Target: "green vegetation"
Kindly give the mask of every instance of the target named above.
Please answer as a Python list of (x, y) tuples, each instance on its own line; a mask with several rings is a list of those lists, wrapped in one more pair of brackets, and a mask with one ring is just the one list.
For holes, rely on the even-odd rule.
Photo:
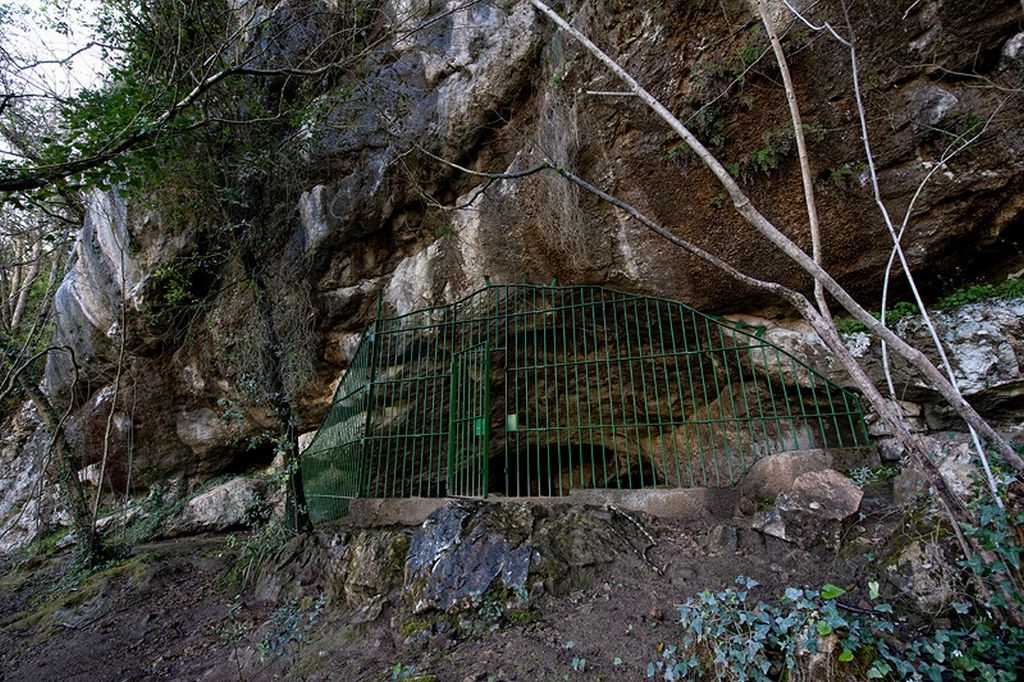
[(309, 598), (301, 600), (295, 599), (277, 608), (272, 615), (270, 621), (270, 630), (260, 642), (259, 649), (263, 660), (275, 661), (286, 656), (293, 666), (300, 659), (303, 647), (309, 640), (309, 631), (322, 615), (327, 599), (321, 594), (315, 601)]
[[(665, 646), (660, 659), (648, 665), (648, 677), (659, 675), (667, 680), (690, 679), (698, 674), (703, 679), (729, 680), (744, 679), (767, 682), (807, 671), (814, 653), (832, 651), (827, 667), (858, 679), (1015, 680), (1017, 667), (1024, 662), (1024, 629), (982, 617), (964, 618), (956, 626), (938, 629), (929, 635), (906, 640), (891, 605), (879, 600), (879, 583), (869, 582), (870, 611), (842, 609), (838, 601), (848, 590), (828, 583), (819, 591), (788, 587), (776, 602), (754, 601), (750, 594), (758, 585), (757, 581), (742, 576), (736, 579), (737, 587), (714, 593), (706, 591), (677, 607), (685, 634), (679, 646)], [(967, 616), (970, 605), (955, 602), (956, 611)]]
[(846, 472), (847, 477), (851, 479), (858, 487), (864, 488), (870, 486), (888, 482), (898, 475), (901, 470), (899, 466), (895, 465), (884, 465), (876, 467), (861, 466)]
[[(985, 495), (981, 481), (977, 481), (971, 510), (975, 523), (962, 525), (963, 533), (977, 542), (981, 552), (959, 562), (960, 567), (988, 587), (952, 601), (940, 621), (930, 612), (926, 626), (914, 630), (905, 616), (881, 598), (881, 583), (876, 580), (846, 587), (826, 583), (819, 591), (789, 587), (776, 599), (753, 599), (757, 581), (741, 576), (736, 579), (736, 586), (716, 593), (705, 591), (678, 606), (683, 635), (679, 644), (661, 649), (661, 659), (648, 665), (648, 677), (660, 676), (667, 679), (753, 680), (759, 682), (821, 674), (825, 670), (842, 678), (900, 680), (991, 680), (1011, 682), (1024, 664), (1024, 630), (1013, 617), (1024, 604), (1019, 587), (1024, 549), (1017, 543), (1016, 530), (1024, 525), (1024, 508), (1008, 512)], [(862, 486), (893, 476), (894, 466), (852, 471)], [(1012, 507), (1006, 492), (1017, 480), (996, 460), (992, 461), (1005, 507)], [(921, 522), (926, 536), (939, 537), (933, 522), (922, 519), (920, 510), (910, 513), (912, 533)], [(853, 607), (840, 599), (855, 589), (860, 603)]]
[[(1024, 298), (1024, 279), (1009, 279), (996, 284), (974, 284), (955, 291), (937, 300), (931, 307), (935, 309), (946, 309), (989, 300), (1008, 300)], [(918, 314), (919, 310), (915, 304), (905, 301), (898, 301), (886, 312), (886, 325), (891, 327), (904, 318)], [(841, 334), (849, 334), (868, 332), (868, 328), (862, 323), (847, 316), (836, 317), (836, 326)], [(879, 312), (871, 312), (879, 320), (881, 316)]]
[(1010, 279), (994, 284), (975, 284), (956, 291), (938, 300), (935, 305), (936, 308), (949, 308), (967, 304), (996, 299), (1011, 299), (1024, 298), (1024, 279)]
[(768, 49), (767, 42), (760, 25), (753, 25), (742, 37), (739, 44), (726, 54), (699, 61), (691, 66), (691, 75), (695, 80), (697, 90), (707, 90), (720, 85), (725, 81), (735, 81), (741, 88), (746, 80), (746, 73), (761, 57)]
[(245, 538), (240, 540), (235, 536), (229, 537), (228, 548), (237, 551), (236, 561), (224, 578), (226, 584), (244, 587), (251, 586), (255, 581), (260, 571), (278, 552), (292, 534), (280, 520), (272, 519), (254, 528)]

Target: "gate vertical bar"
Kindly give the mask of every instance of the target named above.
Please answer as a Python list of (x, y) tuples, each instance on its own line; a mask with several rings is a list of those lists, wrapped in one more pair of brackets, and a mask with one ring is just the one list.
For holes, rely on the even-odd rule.
[(383, 303), (383, 291), (378, 293), (374, 323), (369, 338), (369, 357), (367, 375), (366, 415), (363, 439), (360, 448), (360, 455), (358, 467), (358, 497), (365, 497), (368, 481), (364, 474), (368, 474), (368, 447), (372, 426), (372, 410), (375, 393), (374, 389), (375, 383), (377, 348), (377, 333), (381, 324)]

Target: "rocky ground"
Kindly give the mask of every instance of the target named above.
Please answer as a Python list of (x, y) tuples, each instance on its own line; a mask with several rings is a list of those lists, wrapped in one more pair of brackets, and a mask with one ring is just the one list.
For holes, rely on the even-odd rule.
[[(862, 480), (863, 491), (843, 477), (827, 499), (810, 500), (795, 482), (774, 504), (759, 495), (743, 497), (732, 514), (687, 521), (659, 519), (614, 508), (463, 502), (440, 507), (422, 526), (362, 528), (340, 524), (289, 540), (261, 530), (248, 535), (182, 538), (136, 547), (130, 556), (84, 578), (66, 573), (67, 555), (12, 560), (5, 568), (0, 601), (0, 668), (8, 680), (232, 679), (437, 680), (631, 680), (647, 678), (647, 667), (684, 636), (675, 605), (704, 590), (724, 590), (741, 574), (759, 580), (754, 597), (771, 601), (789, 586), (819, 588), (827, 581), (849, 589), (841, 600), (853, 610), (867, 598), (868, 581), (880, 580), (884, 595), (900, 607), (899, 637), (913, 637), (922, 615), (939, 616), (959, 587), (931, 525), (892, 504), (893, 468)], [(834, 513), (846, 497), (856, 513)], [(828, 531), (810, 539), (807, 528)], [(806, 476), (829, 477), (835, 472), (818, 472)], [(814, 517), (815, 505), (828, 507)]]

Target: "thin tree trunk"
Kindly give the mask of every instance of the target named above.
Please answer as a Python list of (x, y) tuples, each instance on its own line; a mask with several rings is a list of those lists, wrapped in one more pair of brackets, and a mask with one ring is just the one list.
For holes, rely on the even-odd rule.
[(102, 544), (93, 524), (84, 492), (78, 476), (78, 467), (72, 451), (66, 440), (63, 424), (65, 417), (59, 417), (49, 400), (39, 389), (20, 375), (17, 380), (33, 404), (45, 428), (50, 435), (50, 447), (55, 453), (55, 477), (58, 484), (58, 492), (66, 511), (70, 517), (76, 542), (76, 552), (79, 559), (84, 565), (91, 566), (97, 565), (103, 557)]
[[(800, 111), (786, 57), (764, 0), (753, 0), (770, 41), (782, 78), (788, 106), (790, 112), (801, 172), (801, 177), (808, 219), (809, 232), (812, 244), (812, 257), (816, 264), (822, 265), (821, 237), (819, 220), (809, 163), (809, 159)], [(814, 295), (820, 313), (827, 319), (831, 318), (821, 282), (815, 278), (814, 285)]]

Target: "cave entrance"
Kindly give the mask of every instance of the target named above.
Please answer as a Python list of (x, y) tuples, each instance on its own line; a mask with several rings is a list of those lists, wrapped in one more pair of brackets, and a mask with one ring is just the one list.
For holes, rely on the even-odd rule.
[(731, 486), (761, 457), (785, 450), (866, 446), (868, 438), (858, 397), (763, 338), (762, 331), (698, 312), (682, 303), (593, 286), (489, 285), (451, 304), (388, 317), (379, 313), (363, 337), (317, 434), (302, 457), (302, 473), (311, 518), (317, 522), (343, 515), (351, 498), (533, 496), (556, 496), (587, 488), (641, 489)]

